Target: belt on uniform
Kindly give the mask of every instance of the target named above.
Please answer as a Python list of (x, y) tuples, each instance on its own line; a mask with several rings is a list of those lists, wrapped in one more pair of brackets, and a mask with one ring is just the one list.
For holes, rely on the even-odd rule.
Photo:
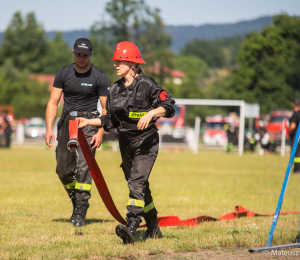
[(74, 111), (69, 112), (71, 113), (67, 112), (63, 112), (63, 116), (72, 115), (70, 116), (77, 117), (89, 117), (98, 115), (100, 113), (97, 111), (88, 112)]
[(93, 116), (98, 114), (98, 111), (88, 112), (72, 111), (70, 113), (71, 116), (77, 117), (86, 116), (84, 117), (89, 116)]
[(120, 125), (122, 129), (123, 128), (134, 130), (140, 130), (138, 129), (136, 124), (132, 124), (124, 122), (125, 121), (120, 121)]

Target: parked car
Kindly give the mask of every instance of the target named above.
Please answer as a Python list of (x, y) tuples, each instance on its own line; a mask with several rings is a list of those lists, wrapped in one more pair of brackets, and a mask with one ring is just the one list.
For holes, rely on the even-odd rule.
[(27, 121), (24, 124), (24, 128), (25, 138), (44, 138), (46, 133), (46, 123), (44, 119), (38, 117), (34, 117), (32, 118), (31, 118)]

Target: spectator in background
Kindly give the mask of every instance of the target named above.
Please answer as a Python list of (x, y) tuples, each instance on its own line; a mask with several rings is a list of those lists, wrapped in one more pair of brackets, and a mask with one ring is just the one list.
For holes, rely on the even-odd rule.
[(225, 123), (224, 128), (226, 131), (228, 142), (226, 149), (226, 152), (230, 152), (230, 151), (234, 150), (234, 149), (238, 144), (238, 133), (236, 125), (235, 127), (235, 123), (233, 119), (230, 116), (228, 124), (226, 124)]
[(254, 152), (256, 151), (256, 147), (257, 143), (255, 139), (250, 132), (246, 134), (245, 141), (244, 140), (245, 151)]
[[(300, 99), (298, 98), (294, 98), (292, 105), (293, 105), (294, 112), (289, 122), (289, 135), (293, 145), (295, 140), (297, 130), (299, 125), (300, 117)], [(300, 173), (300, 146), (298, 145), (295, 156), (294, 161), (294, 167), (293, 172), (296, 173)]]
[(257, 129), (260, 136), (261, 137), (263, 137), (267, 131), (265, 125), (265, 124), (263, 120), (259, 120), (259, 128)]
[(261, 136), (260, 143), (261, 141), (261, 146), (264, 150), (266, 152), (271, 152), (271, 153), (275, 152), (276, 148), (276, 146), (274, 140), (275, 139), (271, 139), (269, 134), (270, 133), (261, 131)]
[(0, 135), (4, 136), (5, 138), (5, 146), (6, 148), (10, 148), (11, 139), (12, 129), (5, 113), (1, 113), (1, 117), (3, 121), (0, 131)]

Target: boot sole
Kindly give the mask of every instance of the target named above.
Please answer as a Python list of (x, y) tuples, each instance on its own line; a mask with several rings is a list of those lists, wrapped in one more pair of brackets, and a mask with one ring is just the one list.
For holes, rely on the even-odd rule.
[(119, 225), (117, 225), (116, 229), (116, 233), (118, 237), (120, 237), (123, 241), (124, 244), (134, 244), (134, 239), (133, 235), (129, 232), (128, 231), (125, 226)]
[(74, 221), (73, 223), (74, 227), (84, 227), (85, 225), (86, 224), (78, 223)]

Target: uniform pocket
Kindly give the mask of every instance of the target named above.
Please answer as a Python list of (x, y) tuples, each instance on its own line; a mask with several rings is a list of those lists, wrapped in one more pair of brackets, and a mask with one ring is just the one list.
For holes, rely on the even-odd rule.
[(59, 131), (63, 123), (64, 119), (61, 117), (58, 122), (57, 125), (57, 133)]
[(138, 97), (135, 101), (135, 107), (141, 108), (145, 108), (146, 106), (145, 107), (145, 103), (144, 99), (138, 99)]
[(59, 130), (60, 130), (64, 121), (64, 119), (65, 118), (61, 117), (58, 122), (57, 125), (57, 136), (56, 140), (58, 141)]

